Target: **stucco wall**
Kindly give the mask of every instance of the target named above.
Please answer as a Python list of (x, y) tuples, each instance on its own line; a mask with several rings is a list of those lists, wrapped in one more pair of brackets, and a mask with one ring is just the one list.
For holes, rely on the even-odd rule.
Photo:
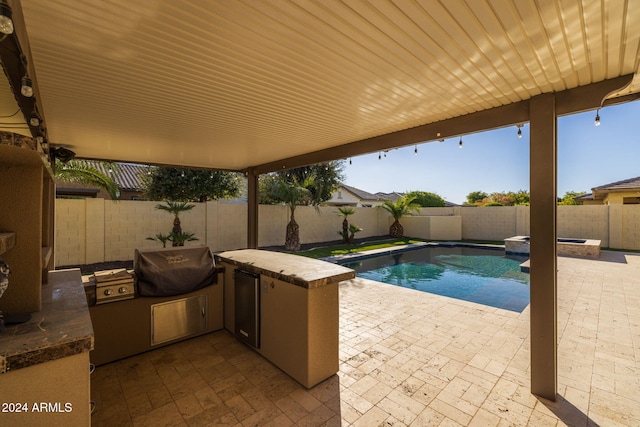
[[(154, 209), (157, 202), (88, 199), (82, 200), (56, 199), (56, 266), (74, 265), (97, 262), (133, 259), (134, 248), (161, 247), (160, 243), (145, 239), (158, 233), (168, 234), (172, 226), (172, 217), (168, 213)], [(499, 241), (512, 236), (529, 234), (530, 212), (527, 206), (512, 207), (486, 207), (423, 208), (415, 216), (401, 219), (406, 236), (438, 240), (490, 240)], [(640, 205), (558, 206), (558, 236), (602, 240), (602, 246), (626, 249), (640, 249)], [(247, 205), (243, 204), (214, 201), (198, 205), (191, 211), (180, 214), (183, 231), (193, 232), (199, 240), (186, 245), (206, 244), (214, 251), (232, 250), (246, 247), (247, 235)], [(300, 227), (301, 243), (309, 243), (339, 240), (342, 220), (336, 213), (336, 207), (301, 207), (296, 208), (296, 220)], [(289, 215), (287, 206), (264, 206), (259, 206), (259, 243), (261, 247), (283, 245)], [(392, 220), (389, 214), (381, 208), (354, 208), (357, 212), (348, 220), (364, 229), (355, 236), (359, 238), (386, 235)]]

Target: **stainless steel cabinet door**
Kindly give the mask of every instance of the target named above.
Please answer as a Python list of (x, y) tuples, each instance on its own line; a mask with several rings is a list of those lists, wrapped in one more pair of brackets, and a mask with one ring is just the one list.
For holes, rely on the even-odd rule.
[(207, 295), (200, 295), (187, 298), (151, 305), (151, 346), (156, 345), (201, 332), (205, 331), (207, 327)]

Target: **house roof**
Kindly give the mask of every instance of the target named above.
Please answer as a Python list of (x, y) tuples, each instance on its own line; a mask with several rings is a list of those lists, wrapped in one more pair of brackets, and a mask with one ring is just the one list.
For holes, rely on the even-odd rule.
[(346, 190), (356, 196), (358, 199), (368, 201), (379, 201), (380, 199), (377, 195), (367, 192), (363, 190), (343, 184), (341, 186)]
[(592, 188), (592, 191), (596, 192), (601, 191), (607, 191), (609, 192), (619, 190), (640, 189), (640, 177), (634, 177), (636, 178), (631, 178), (615, 182)]
[[(16, 31), (23, 47), (49, 143), (71, 149), (81, 158), (264, 172), (397, 147), (526, 122), (529, 118), (528, 100), (543, 93), (555, 93), (557, 114), (599, 108), (605, 98), (640, 93), (640, 78), (631, 79), (638, 69), (640, 7), (630, 0), (481, 2), (393, 1), (359, 2), (229, 1), (179, 2), (167, 0), (77, 0), (70, 2), (43, 0), (11, 0)], [(18, 59), (14, 67), (24, 67)]]
[(394, 202), (405, 195), (403, 193), (393, 192), (388, 193), (380, 192), (375, 193), (375, 194), (379, 199), (386, 200), (393, 202)]
[(148, 166), (143, 165), (124, 163), (115, 163), (115, 167), (110, 171), (108, 166), (103, 163), (95, 161), (84, 160), (84, 162), (106, 174), (110, 175), (121, 189), (131, 191), (141, 191), (143, 188), (143, 180), (148, 171)]
[(577, 201), (598, 200), (601, 200), (605, 198), (606, 194), (613, 192), (636, 190), (640, 191), (640, 177), (635, 177), (606, 184), (592, 188), (592, 192), (573, 198)]
[(576, 201), (579, 201), (594, 200), (594, 196), (593, 193), (586, 193), (586, 194), (576, 197), (572, 198)]

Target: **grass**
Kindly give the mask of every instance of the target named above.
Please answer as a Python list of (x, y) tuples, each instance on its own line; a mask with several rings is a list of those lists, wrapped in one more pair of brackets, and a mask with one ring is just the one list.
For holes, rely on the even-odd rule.
[(389, 247), (405, 245), (425, 241), (419, 239), (401, 238), (378, 241), (367, 242), (359, 244), (330, 246), (316, 248), (306, 251), (295, 252), (296, 254), (312, 258), (322, 258), (364, 251)]

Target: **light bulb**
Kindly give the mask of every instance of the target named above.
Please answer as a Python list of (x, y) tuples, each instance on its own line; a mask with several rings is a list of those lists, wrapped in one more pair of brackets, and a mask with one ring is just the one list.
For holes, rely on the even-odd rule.
[(414, 155), (418, 155), (418, 151), (417, 144), (414, 149)]
[(349, 164), (352, 165), (352, 160), (350, 157), (349, 162)]
[(26, 97), (31, 97), (33, 96), (33, 92), (32, 81), (30, 78), (25, 75), (22, 79), (21, 94)]
[(7, 35), (14, 33), (14, 25), (12, 19), (12, 12), (10, 7), (4, 0), (0, 5), (0, 33)]
[(381, 160), (382, 156), (381, 157), (381, 153), (379, 153), (378, 160)]
[(185, 175), (184, 169), (181, 173), (181, 177), (184, 177)]
[(40, 119), (36, 113), (34, 113), (36, 112), (32, 113), (30, 117), (29, 122), (31, 126), (36, 127), (40, 125)]
[(517, 134), (518, 138), (522, 138), (522, 132), (521, 128), (518, 128)]
[(462, 137), (460, 137), (459, 144), (459, 148), (462, 148), (463, 144)]
[(595, 127), (596, 126), (600, 126), (600, 121), (599, 110), (598, 108), (594, 122)]

